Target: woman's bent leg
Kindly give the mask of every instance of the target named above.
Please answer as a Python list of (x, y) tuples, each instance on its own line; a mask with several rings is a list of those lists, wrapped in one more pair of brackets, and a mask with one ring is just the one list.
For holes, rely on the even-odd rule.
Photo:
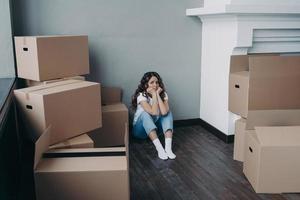
[[(146, 112), (142, 112), (137, 121), (133, 126), (133, 135), (138, 138), (141, 139), (146, 139), (153, 130), (155, 131), (157, 127), (156, 126), (154, 123), (152, 118), (151, 115)], [(151, 135), (151, 136), (156, 137), (155, 136), (155, 135), (153, 136), (153, 132)], [(149, 138), (152, 139), (151, 137)]]
[(133, 128), (133, 130), (134, 136), (142, 139), (146, 139), (148, 137), (150, 138), (155, 146), (158, 153), (158, 157), (161, 159), (166, 160), (168, 157), (166, 153), (157, 136), (156, 130), (157, 128), (155, 124), (151, 115), (146, 112), (143, 112), (139, 117), (138, 121), (136, 123)]
[(173, 128), (173, 117), (171, 112), (168, 112), (168, 114), (161, 117), (160, 121), (165, 137), (165, 151), (170, 159), (175, 159), (176, 157), (172, 150), (172, 146)]

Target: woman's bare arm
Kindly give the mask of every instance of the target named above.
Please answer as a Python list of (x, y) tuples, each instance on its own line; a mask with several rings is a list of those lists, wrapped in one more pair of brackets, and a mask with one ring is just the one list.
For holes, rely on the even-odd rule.
[(159, 89), (155, 92), (157, 93), (158, 106), (161, 113), (161, 115), (166, 115), (169, 111), (169, 107), (168, 100), (163, 101), (160, 96), (159, 94), (163, 91), (162, 90), (161, 88), (157, 88)]
[(144, 110), (148, 113), (152, 115), (158, 115), (159, 113), (158, 99), (157, 96), (156, 91), (150, 90), (149, 92), (151, 93), (152, 97), (152, 104), (153, 102), (152, 107), (148, 102), (144, 101), (140, 102), (141, 105)]

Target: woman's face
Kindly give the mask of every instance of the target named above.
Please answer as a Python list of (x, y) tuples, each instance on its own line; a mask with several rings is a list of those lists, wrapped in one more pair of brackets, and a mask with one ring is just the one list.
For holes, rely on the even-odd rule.
[(148, 82), (148, 88), (153, 88), (151, 89), (157, 90), (159, 86), (158, 79), (154, 76), (152, 76)]

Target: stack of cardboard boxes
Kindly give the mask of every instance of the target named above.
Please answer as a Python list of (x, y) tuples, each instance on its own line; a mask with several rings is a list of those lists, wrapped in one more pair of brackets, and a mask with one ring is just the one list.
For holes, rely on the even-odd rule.
[[(119, 93), (118, 104), (114, 105), (102, 112), (101, 97), (105, 98), (100, 93), (101, 88), (99, 83), (89, 82), (78, 76), (89, 73), (88, 36), (34, 36), (32, 37), (15, 37), (15, 43), (18, 77), (28, 79), (27, 83), (30, 87), (19, 89), (14, 91), (19, 111), (26, 129), (35, 144), (34, 172), (36, 195), (37, 199), (129, 199), (128, 136), (128, 111), (125, 105), (121, 104), (121, 93)], [(105, 97), (110, 101), (109, 95), (115, 92), (115, 88), (105, 88)], [(98, 138), (94, 141), (87, 133), (96, 130), (91, 136)], [(117, 115), (121, 113), (121, 118)], [(117, 145), (121, 147), (111, 147)]]
[(299, 157), (300, 149), (300, 55), (270, 55), (244, 55), (231, 57), (229, 84), (229, 111), (241, 116), (241, 119), (237, 120), (235, 126), (234, 159), (243, 162), (243, 172), (257, 193), (269, 193), (300, 192), (300, 159)]

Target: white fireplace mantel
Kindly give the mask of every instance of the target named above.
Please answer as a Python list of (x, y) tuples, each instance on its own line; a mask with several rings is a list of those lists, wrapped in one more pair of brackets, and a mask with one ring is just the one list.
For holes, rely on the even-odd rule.
[(200, 118), (212, 125), (227, 135), (234, 135), (234, 121), (239, 117), (233, 114), (228, 111), (228, 89), (230, 56), (233, 55), (244, 55), (250, 53), (300, 53), (300, 0), (206, 0), (203, 8), (186, 9), (186, 16), (196, 16), (200, 18), (202, 22), (202, 44), (201, 67)]

